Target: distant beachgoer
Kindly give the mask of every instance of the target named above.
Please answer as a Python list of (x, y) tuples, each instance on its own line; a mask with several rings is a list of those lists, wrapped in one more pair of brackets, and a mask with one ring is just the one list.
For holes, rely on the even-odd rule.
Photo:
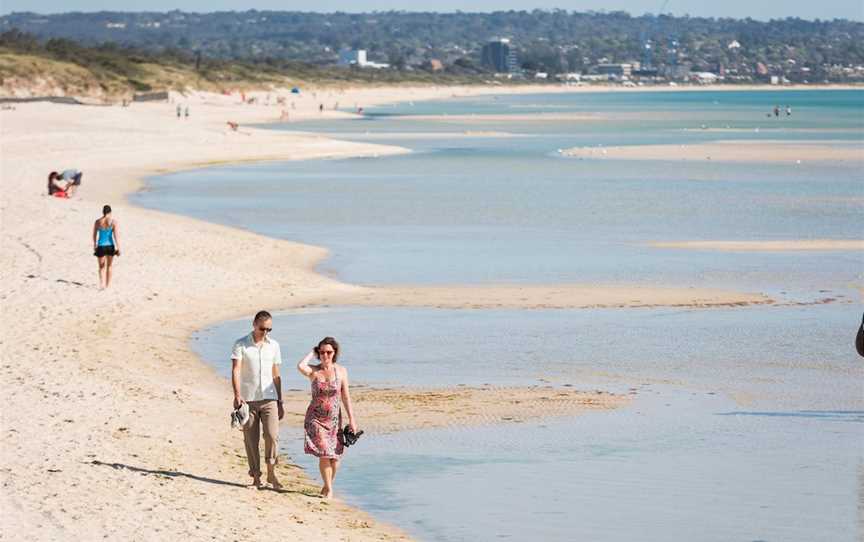
[(73, 195), (82, 181), (83, 173), (75, 169), (68, 169), (60, 173), (53, 171), (49, 174), (48, 181), (48, 194), (55, 197), (63, 198), (67, 198)]
[(190, 114), (190, 110), (188, 104), (185, 108), (185, 117), (188, 121)]
[(239, 127), (239, 123), (231, 121), (227, 121), (227, 124), (232, 131), (237, 131)]
[[(319, 458), (319, 468), (324, 484), (320, 493), (325, 499), (333, 496), (333, 482), (336, 476), (344, 449), (344, 444), (340, 435), (342, 428), (342, 415), (341, 406), (344, 402), (350, 432), (357, 433), (357, 425), (351, 401), (347, 369), (338, 363), (339, 345), (333, 337), (326, 337), (297, 364), (298, 371), (311, 381), (312, 398), (306, 413), (304, 422), (305, 436), (304, 452)], [(314, 356), (320, 361), (319, 365), (308, 365)]]
[(176, 107), (176, 115), (178, 119), (180, 119), (182, 115), (182, 107), (179, 103)]
[(864, 357), (864, 317), (862, 317), (862, 321), (858, 329), (855, 342), (857, 351), (860, 356)]
[(792, 111), (791, 106), (787, 105), (785, 109), (786, 116), (790, 116), (792, 115)]
[(83, 174), (80, 170), (74, 169), (67, 169), (62, 172), (58, 177), (64, 181), (72, 183), (75, 186), (80, 186), (82, 180)]
[(235, 342), (232, 352), (232, 386), (234, 397), (233, 403), (235, 410), (244, 403), (248, 405), (250, 418), (243, 430), (248, 467), (253, 486), (261, 488), (260, 450), (259, 445), (262, 428), (265, 446), (265, 462), (267, 466), (267, 481), (275, 490), (283, 487), (275, 475), (275, 467), (277, 460), (279, 429), (279, 422), (285, 415), (282, 401), (281, 378), (279, 368), (282, 362), (280, 346), (277, 341), (269, 337), (272, 327), (272, 317), (268, 311), (260, 311), (254, 316), (252, 332)]
[(779, 105), (775, 105), (773, 111), (775, 117), (779, 117), (780, 113), (780, 109)]
[(99, 286), (101, 290), (109, 287), (112, 276), (112, 270), (113, 258), (120, 255), (119, 240), (116, 221), (112, 217), (112, 209), (108, 204), (103, 207), (103, 216), (95, 221), (92, 234), (94, 250), (94, 256), (98, 257), (99, 272)]
[(324, 104), (320, 104), (319, 107), (319, 113), (323, 113), (324, 108)]

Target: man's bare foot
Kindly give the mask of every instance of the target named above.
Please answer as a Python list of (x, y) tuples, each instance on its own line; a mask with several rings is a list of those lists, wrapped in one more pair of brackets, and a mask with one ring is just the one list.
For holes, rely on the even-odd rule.
[(261, 482), (260, 477), (253, 477), (253, 479), (252, 483), (250, 487), (254, 488), (259, 489), (263, 486)]
[(321, 489), (320, 493), (321, 497), (325, 499), (330, 499), (333, 497), (333, 493), (332, 488), (330, 488), (325, 486)]
[(270, 484), (273, 489), (278, 490), (284, 489), (283, 487), (274, 473), (269, 473), (266, 481)]

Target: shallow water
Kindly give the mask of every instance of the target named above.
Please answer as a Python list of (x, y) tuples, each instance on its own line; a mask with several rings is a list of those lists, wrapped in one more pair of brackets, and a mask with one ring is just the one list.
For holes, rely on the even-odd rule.
[[(326, 332), (343, 342), (344, 360), (355, 384), (416, 386), (569, 384), (578, 389), (638, 390), (633, 404), (616, 411), (518, 424), (369, 435), (348, 451), (338, 485), (345, 499), (425, 540), (635, 540), (858, 540), (857, 510), (864, 481), (864, 366), (851, 347), (857, 306), (830, 305), (815, 307), (767, 307), (702, 311), (663, 309), (614, 310), (476, 311), (343, 307), (285, 312), (274, 317), (274, 332), (286, 357), (285, 387), (306, 389), (306, 382), (293, 371), (293, 364)], [(243, 319), (201, 331), (192, 346), (227, 377), (227, 354), (234, 338), (249, 330)], [(283, 450), (315, 474), (314, 460), (302, 455), (301, 427), (283, 428)]]

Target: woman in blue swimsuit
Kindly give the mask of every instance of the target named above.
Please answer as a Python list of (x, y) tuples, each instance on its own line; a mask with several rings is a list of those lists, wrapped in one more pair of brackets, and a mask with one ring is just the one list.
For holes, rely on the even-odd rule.
[(107, 288), (110, 284), (111, 279), (113, 258), (120, 255), (117, 223), (111, 216), (112, 211), (109, 205), (103, 206), (103, 216), (95, 221), (92, 234), (94, 247), (94, 255), (98, 258), (99, 270), (99, 281), (100, 289)]

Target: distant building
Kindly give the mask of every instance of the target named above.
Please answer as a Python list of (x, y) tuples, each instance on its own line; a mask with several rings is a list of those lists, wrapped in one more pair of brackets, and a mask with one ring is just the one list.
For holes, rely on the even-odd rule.
[(356, 50), (344, 49), (340, 51), (338, 64), (341, 66), (352, 66), (374, 68), (388, 68), (390, 64), (384, 63), (378, 63), (367, 60), (367, 54), (366, 50)]
[(741, 44), (737, 40), (733, 40), (727, 45), (727, 49), (730, 50), (736, 50), (741, 48)]
[(659, 76), (659, 69), (655, 67), (647, 67), (649, 68), (632, 69), (631, 75), (635, 77), (646, 78), (655, 78)]
[(580, 76), (580, 81), (591, 82), (601, 82), (610, 80), (610, 76), (605, 74), (584, 74)]
[(567, 73), (560, 73), (556, 75), (556, 79), (563, 81), (579, 82), (581, 79), (581, 74), (574, 72), (569, 72)]
[(691, 74), (691, 79), (695, 82), (702, 84), (712, 84), (718, 82), (718, 75), (714, 73), (710, 72), (696, 72)]
[(444, 69), (444, 67), (442, 61), (438, 59), (430, 59), (429, 62), (430, 67), (432, 71), (440, 71)]
[(515, 52), (512, 48), (508, 39), (501, 39), (492, 41), (483, 46), (481, 53), (481, 64), (485, 67), (489, 68), (498, 73), (510, 73), (518, 71), (518, 67)]
[(348, 66), (353, 65), (362, 66), (367, 63), (366, 50), (358, 50), (342, 49), (339, 54), (339, 65)]
[(613, 76), (613, 77), (618, 78), (631, 77), (634, 65), (627, 63), (624, 64), (598, 64), (594, 70), (597, 74)]

